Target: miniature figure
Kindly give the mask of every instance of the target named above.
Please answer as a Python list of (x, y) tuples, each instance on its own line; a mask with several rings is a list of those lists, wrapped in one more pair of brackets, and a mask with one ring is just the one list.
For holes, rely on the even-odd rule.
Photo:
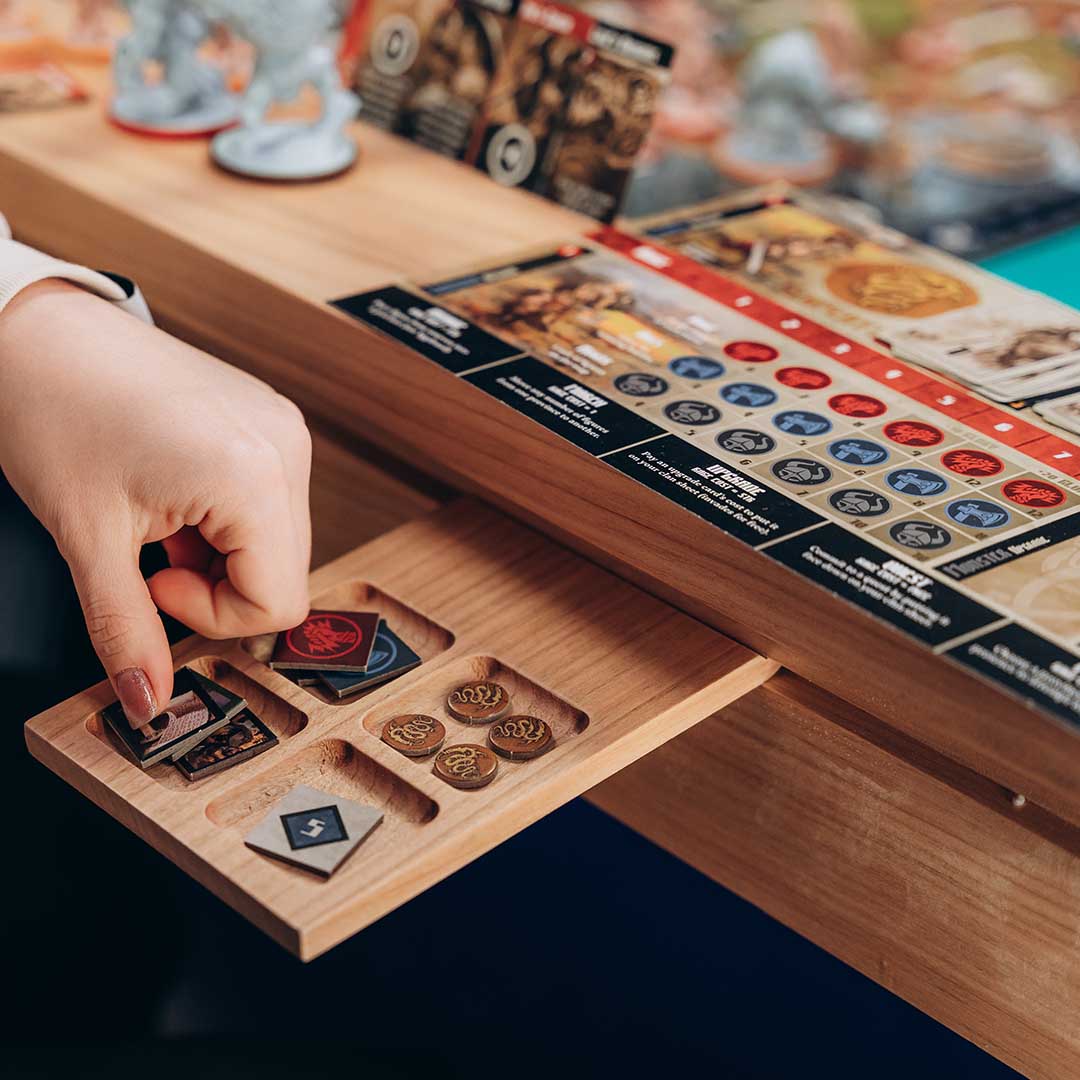
[[(351, 5), (344, 0), (195, 0), (195, 6), (208, 20), (224, 24), (255, 48), (255, 65), (251, 81), (241, 103), (237, 126), (214, 137), (211, 155), (219, 165), (234, 172), (263, 179), (302, 180), (331, 176), (350, 167), (357, 157), (356, 144), (342, 129), (357, 113), (360, 99), (342, 86), (331, 35), (340, 29)], [(295, 121), (267, 123), (266, 112), (273, 104), (293, 101), (308, 83), (319, 93), (321, 114), (313, 123)]]
[[(237, 99), (227, 91), (222, 73), (199, 57), (198, 49), (208, 34), (209, 22), (198, 0), (124, 0), (131, 16), (132, 31), (117, 44), (113, 65), (117, 93), (111, 105), (111, 117), (122, 126), (141, 132), (182, 136), (206, 135), (232, 124), (237, 116)], [(161, 65), (161, 78), (156, 81), (147, 80), (147, 66), (154, 62)]]

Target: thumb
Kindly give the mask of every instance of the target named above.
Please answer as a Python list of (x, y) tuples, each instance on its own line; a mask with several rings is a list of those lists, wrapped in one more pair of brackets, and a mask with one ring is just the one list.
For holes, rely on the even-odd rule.
[(101, 537), (82, 537), (72, 550), (65, 552), (93, 646), (111, 682), (131, 726), (136, 729), (147, 725), (172, 695), (173, 665), (166, 633), (138, 566), (139, 545), (119, 532)]

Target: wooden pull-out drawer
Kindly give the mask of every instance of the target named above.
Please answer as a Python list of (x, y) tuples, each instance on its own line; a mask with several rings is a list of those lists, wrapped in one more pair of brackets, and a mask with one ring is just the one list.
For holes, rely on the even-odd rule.
[[(314, 573), (311, 583), (314, 607), (378, 611), (425, 661), (406, 676), (341, 703), (296, 685), (266, 666), (267, 641), (213, 642), (193, 636), (174, 649), (176, 664), (190, 664), (241, 696), (280, 737), (279, 746), (248, 762), (193, 784), (167, 763), (142, 771), (121, 754), (100, 714), (114, 696), (105, 682), (27, 722), (25, 738), (33, 755), (304, 960), (316, 956), (559, 806), (757, 686), (777, 668), (772, 663), (482, 504), (463, 500), (380, 537)], [(484, 740), (486, 731), (455, 722), (443, 708), (448, 692), (461, 681), (492, 676), (510, 691), (515, 712), (531, 712), (547, 720), (557, 737), (554, 749), (530, 762), (502, 761), (494, 782), (479, 790), (457, 790), (433, 775), (431, 759), (406, 758), (379, 740), (383, 722), (399, 712), (435, 714), (447, 727), (447, 743)], [(328, 880), (255, 853), (243, 839), (289, 789), (300, 783), (382, 809), (384, 822)]]

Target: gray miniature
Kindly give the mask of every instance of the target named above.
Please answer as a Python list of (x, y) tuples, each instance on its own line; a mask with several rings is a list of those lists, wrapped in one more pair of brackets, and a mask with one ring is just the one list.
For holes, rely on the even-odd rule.
[[(118, 43), (112, 63), (116, 90), (110, 109), (111, 117), (121, 125), (140, 131), (181, 136), (207, 135), (234, 123), (238, 112), (238, 98), (227, 91), (223, 73), (200, 58), (197, 51), (209, 32), (207, 17), (192, 0), (123, 0), (131, 16), (131, 32)], [(153, 61), (161, 65), (161, 78), (156, 82), (147, 80), (147, 66)]]
[[(358, 113), (359, 98), (343, 87), (333, 44), (351, 5), (347, 0), (192, 0), (206, 19), (225, 24), (239, 37), (254, 46), (256, 56), (253, 76), (241, 103), (237, 126), (214, 137), (211, 153), (218, 165), (242, 175), (271, 180), (309, 180), (334, 175), (350, 167), (358, 157), (356, 143), (343, 129)], [(275, 103), (291, 102), (310, 83), (321, 100), (321, 115), (313, 122), (266, 122), (266, 111)]]
[(837, 89), (817, 34), (808, 29), (792, 29), (765, 39), (753, 49), (740, 70), (739, 79), (742, 103), (733, 129), (724, 142), (722, 156), (731, 163), (744, 162), (749, 168), (801, 182), (819, 182), (827, 180), (837, 166), (830, 136), (861, 145), (873, 145), (883, 137), (887, 118), (874, 102), (844, 97)]

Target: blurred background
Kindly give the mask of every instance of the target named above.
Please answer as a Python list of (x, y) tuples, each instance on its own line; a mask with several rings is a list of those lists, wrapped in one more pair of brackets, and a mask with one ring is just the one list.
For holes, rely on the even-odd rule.
[[(572, 803), (310, 966), (301, 966), (155, 853), (29, 758), (22, 744), (21, 722), (100, 678), (64, 567), (48, 538), (0, 478), (0, 680), (7, 704), (5, 803), (34, 824), (34, 839), (11, 850), (0, 927), (11, 1001), (0, 1016), (7, 1068), (16, 1076), (174, 1074), (268, 1076), (470, 1074), (509, 1051), (517, 1073), (555, 1067), (574, 1075), (700, 1060), (718, 1077), (999, 1078), (1017, 1074), (583, 802)], [(1080, 221), (1080, 2), (1029, 3), (947, 0), (586, 0), (590, 13), (677, 45), (676, 62), (624, 208), (632, 215), (678, 206), (749, 184), (784, 179), (865, 201), (888, 223), (964, 256), (984, 256)], [(127, 16), (113, 0), (0, 0), (0, 67), (45, 44), (57, 68), (107, 62)], [(516, 965), (469, 965), (469, 955), (445, 944), (441, 927), (487, 924), (496, 913), (521, 909), (545, 929), (519, 947)], [(237, 84), (244, 81), (251, 54), (223, 35), (209, 46)], [(0, 112), (26, 107), (26, 87), (0, 92)], [(67, 92), (39, 100), (42, 108), (78, 100)]]
[[(1080, 218), (1080, 6), (1073, 0), (581, 0), (578, 6), (607, 21), (676, 45), (676, 59), (647, 145), (641, 154), (624, 212), (632, 216), (685, 204), (739, 187), (780, 178), (867, 201), (893, 226), (962, 255), (979, 256), (1059, 228)], [(125, 27), (124, 5), (116, 0), (0, 0), (0, 42), (12, 45), (49, 38), (58, 61), (108, 57), (111, 44)], [(237, 83), (243, 83), (250, 54), (222, 33), (211, 46)]]
[(890, 225), (963, 255), (979, 255), (1075, 221), (1080, 204), (1080, 6), (1070, 2), (1028, 3), (956, 0), (594, 0), (587, 8), (677, 44), (673, 74), (625, 210), (631, 214), (677, 205), (720, 191), (779, 178), (856, 197), (873, 205)]

